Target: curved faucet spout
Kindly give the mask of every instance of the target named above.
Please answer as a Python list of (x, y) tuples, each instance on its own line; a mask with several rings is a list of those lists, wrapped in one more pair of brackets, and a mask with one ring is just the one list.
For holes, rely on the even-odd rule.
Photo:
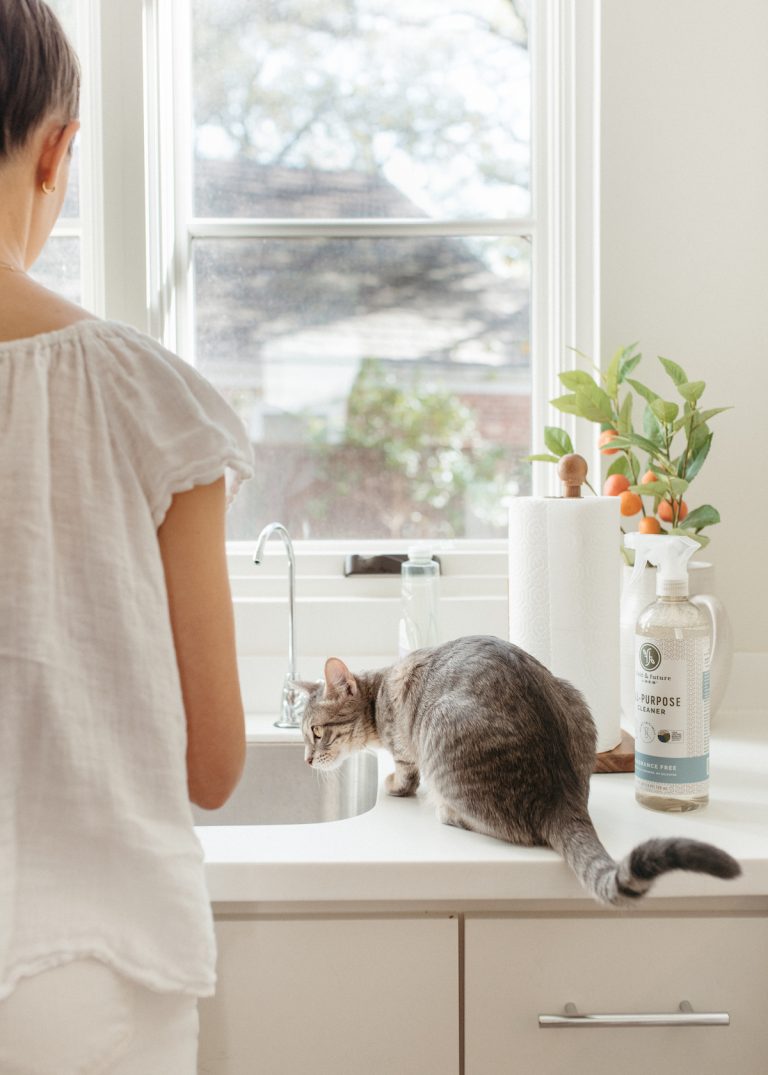
[(285, 677), (281, 708), (281, 719), (275, 723), (279, 727), (300, 728), (302, 714), (306, 704), (306, 696), (297, 686), (298, 675), (296, 667), (295, 648), (295, 558), (292, 543), (286, 527), (277, 521), (264, 526), (258, 537), (256, 549), (253, 555), (253, 564), (260, 564), (263, 558), (265, 544), (275, 534), (283, 541), (289, 564), (288, 627), (288, 661), (289, 667)]
[(281, 538), (287, 554), (289, 565), (289, 628), (288, 649), (289, 675), (296, 680), (294, 620), (295, 598), (295, 558), (292, 543), (288, 532), (285, 526), (277, 521), (265, 526), (260, 533), (257, 542), (257, 546), (253, 556), (253, 563), (259, 565), (263, 558), (265, 544), (275, 533)]

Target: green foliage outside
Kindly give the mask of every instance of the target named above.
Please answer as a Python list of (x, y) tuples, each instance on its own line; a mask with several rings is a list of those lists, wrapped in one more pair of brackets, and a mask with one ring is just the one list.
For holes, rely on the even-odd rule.
[[(472, 513), (494, 526), (503, 525), (506, 515), (505, 499), (516, 491), (516, 484), (510, 474), (510, 462), (503, 448), (488, 443), (479, 433), (473, 411), (454, 394), (429, 385), (417, 370), (406, 384), (379, 359), (365, 358), (348, 398), (345, 424), (339, 440), (330, 446), (327, 429), (318, 433), (318, 449), (345, 453), (347, 460), (361, 460), (369, 483), (373, 481), (380, 493), (369, 501), (387, 503), (395, 531), (418, 533), (422, 521), (426, 533), (447, 537), (461, 537), (465, 532), (468, 497), (472, 500)], [(329, 500), (353, 494), (353, 486), (363, 479), (348, 466), (335, 478), (335, 495)]]

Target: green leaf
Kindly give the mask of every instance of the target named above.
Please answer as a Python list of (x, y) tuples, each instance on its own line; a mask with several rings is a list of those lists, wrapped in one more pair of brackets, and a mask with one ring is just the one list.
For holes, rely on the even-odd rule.
[(689, 481), (683, 478), (673, 476), (664, 480), (671, 490), (674, 497), (680, 497), (685, 493), (689, 485)]
[(646, 386), (637, 381), (627, 377), (627, 383), (641, 396), (649, 403), (650, 403), (659, 398), (658, 394)]
[(611, 398), (615, 398), (618, 388), (618, 372), (621, 349), (612, 357), (603, 377), (606, 392)]
[(659, 421), (666, 425), (671, 425), (675, 420), (679, 412), (679, 405), (658, 398), (649, 405)]
[(704, 381), (694, 381), (678, 385), (678, 390), (683, 397), (690, 403), (696, 403), (704, 392), (706, 385)]
[[(695, 418), (696, 412), (691, 413), (690, 409), (686, 409), (685, 413), (674, 422), (672, 426), (672, 435), (676, 434), (681, 429), (685, 427), (688, 428), (692, 426), (695, 428)], [(692, 423), (692, 416), (694, 420)]]
[(709, 452), (713, 436), (712, 432), (708, 434), (700, 445), (699, 444), (697, 451), (695, 447), (687, 466), (686, 471), (686, 477), (689, 482), (698, 474)]
[(617, 429), (619, 433), (625, 433), (632, 432), (632, 416), (633, 398), (631, 394), (627, 393), (620, 407), (617, 425)]
[(691, 453), (694, 454), (698, 452), (706, 440), (713, 435), (705, 423), (695, 427), (688, 441), (688, 446)]
[(610, 399), (603, 389), (593, 383), (592, 385), (585, 384), (576, 390), (577, 413), (591, 421), (613, 423), (614, 417)]
[(710, 505), (703, 505), (691, 511), (686, 517), (684, 521), (686, 529), (698, 530), (705, 526), (712, 525), (720, 522), (720, 516), (718, 511)]
[(691, 529), (687, 529), (686, 527), (675, 527), (677, 528), (672, 528), (667, 532), (671, 535), (688, 537), (698, 542), (702, 548), (709, 544), (710, 538)]
[(621, 474), (631, 479), (632, 475), (630, 463), (626, 455), (620, 453), (610, 465), (606, 472), (606, 477), (616, 474)]
[(677, 386), (684, 384), (688, 381), (688, 377), (680, 366), (676, 363), (668, 359), (658, 356), (660, 361), (669, 375)]
[(612, 357), (604, 375), (604, 381), (606, 390), (611, 398), (615, 398), (618, 390), (618, 386), (623, 382), (627, 375), (639, 362), (642, 356), (636, 352), (637, 342), (619, 348)]
[(718, 414), (734, 408), (731, 406), (726, 406), (703, 411), (697, 411), (693, 423), (694, 428), (709, 421), (713, 417)]
[(642, 355), (635, 352), (636, 342), (623, 350), (619, 363), (618, 376), (618, 384), (623, 383), (627, 377), (638, 364), (641, 361)]
[(647, 438), (661, 449), (664, 447), (665, 441), (663, 429), (659, 420), (653, 412), (650, 404), (645, 407), (643, 418), (643, 431)]
[(650, 440), (636, 433), (628, 433), (619, 436), (611, 440), (611, 447), (626, 448), (634, 446), (639, 448), (654, 457), (665, 458), (662, 450)]
[(577, 399), (575, 394), (563, 396), (550, 400), (551, 405), (562, 412), (577, 415), (582, 415), (577, 405)]
[(547, 448), (558, 458), (566, 454), (573, 453), (574, 450), (571, 439), (567, 432), (557, 427), (546, 426), (544, 430), (544, 439)]
[(559, 456), (546, 454), (532, 454), (524, 457), (524, 461), (528, 462), (541, 461), (554, 463), (558, 463), (560, 458)]
[(597, 384), (593, 377), (585, 371), (577, 370), (568, 370), (558, 374), (560, 380), (565, 387), (573, 391), (581, 387), (591, 386), (597, 388)]
[(651, 495), (663, 498), (671, 494), (676, 497), (682, 495), (688, 487), (688, 481), (674, 477), (668, 479), (649, 482), (644, 484), (632, 485), (630, 490), (641, 495)]

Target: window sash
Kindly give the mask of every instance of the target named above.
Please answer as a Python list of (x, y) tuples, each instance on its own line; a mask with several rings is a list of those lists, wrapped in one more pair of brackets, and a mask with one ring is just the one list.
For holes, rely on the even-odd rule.
[[(83, 256), (91, 278), (83, 293), (98, 313), (136, 324), (188, 358), (193, 353), (192, 244), (197, 238), (247, 238), (315, 236), (524, 235), (532, 237), (532, 437), (534, 449), (543, 445), (543, 427), (549, 423), (565, 427), (594, 474), (599, 473), (600, 459), (595, 433), (545, 403), (562, 392), (557, 373), (578, 366), (576, 351), (599, 356), (599, 106), (600, 0), (534, 0), (532, 14), (532, 211), (530, 216), (501, 220), (247, 220), (195, 218), (192, 213), (191, 168), (192, 155), (189, 4), (184, 0), (79, 0), (88, 16), (83, 22), (101, 62), (92, 64), (84, 91), (92, 135), (83, 134), (84, 171), (91, 179), (82, 204), (89, 249)], [(559, 492), (553, 466), (534, 466), (533, 493), (544, 496)]]

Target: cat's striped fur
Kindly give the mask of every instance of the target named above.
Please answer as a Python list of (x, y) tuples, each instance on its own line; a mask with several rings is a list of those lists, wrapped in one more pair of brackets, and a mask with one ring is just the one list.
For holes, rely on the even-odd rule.
[(319, 769), (336, 768), (347, 755), (368, 745), (382, 745), (394, 755), (395, 772), (388, 777), (387, 790), (394, 795), (413, 795), (422, 776), (432, 794), (442, 821), (522, 845), (548, 846), (560, 853), (590, 894), (604, 904), (626, 905), (645, 893), (658, 875), (677, 868), (731, 879), (741, 872), (735, 859), (712, 845), (686, 839), (652, 839), (638, 846), (618, 864), (610, 857), (597, 836), (588, 811), (589, 784), (595, 758), (596, 734), (593, 719), (582, 695), (571, 684), (552, 675), (541, 663), (519, 648), (492, 636), (473, 636), (415, 652), (389, 668), (352, 675), (342, 661), (332, 657), (326, 664), (325, 685), (312, 685), (303, 725), (308, 763)]

